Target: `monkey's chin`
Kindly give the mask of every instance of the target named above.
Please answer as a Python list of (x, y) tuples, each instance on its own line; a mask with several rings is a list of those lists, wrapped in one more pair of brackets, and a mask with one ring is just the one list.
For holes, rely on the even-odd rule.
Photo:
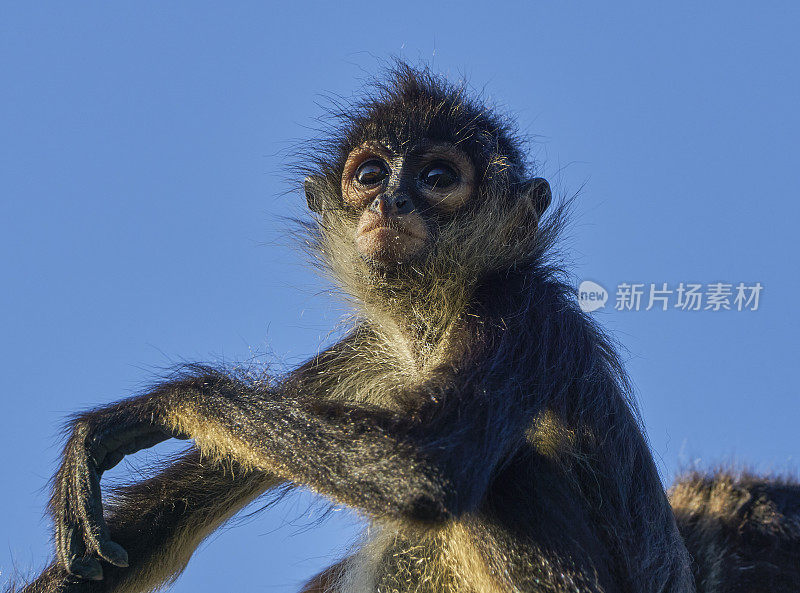
[(414, 254), (398, 253), (393, 250), (379, 250), (367, 252), (359, 250), (360, 258), (371, 268), (377, 271), (389, 272), (400, 269), (420, 258)]

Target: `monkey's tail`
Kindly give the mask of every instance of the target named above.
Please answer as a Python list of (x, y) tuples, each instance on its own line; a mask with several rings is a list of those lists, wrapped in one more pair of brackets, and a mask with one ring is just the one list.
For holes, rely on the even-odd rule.
[(791, 479), (761, 477), (745, 472), (719, 470), (711, 473), (691, 472), (680, 477), (670, 491), (670, 500), (680, 532), (693, 559), (693, 569), (698, 593), (800, 593), (800, 483)]

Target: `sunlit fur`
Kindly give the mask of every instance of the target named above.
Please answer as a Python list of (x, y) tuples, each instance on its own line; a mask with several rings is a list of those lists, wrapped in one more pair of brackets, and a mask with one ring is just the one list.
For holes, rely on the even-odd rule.
[[(305, 591), (332, 593), (693, 592), (693, 569), (702, 592), (734, 591), (746, 566), (735, 563), (739, 539), (716, 529), (742, 507), (734, 502), (759, 490), (753, 483), (694, 477), (677, 485), (672, 495), (695, 565), (688, 555), (638, 420), (625, 373), (613, 347), (593, 319), (581, 312), (553, 250), (568, 211), (563, 203), (542, 217), (543, 203), (526, 182), (533, 174), (510, 124), (465, 92), (428, 72), (400, 64), (360, 102), (342, 107), (330, 138), (312, 146), (303, 173), (316, 179), (314, 202), (321, 212), (303, 225), (301, 236), (312, 258), (355, 307), (346, 337), (287, 375), (266, 380), (197, 365), (142, 395), (75, 417), (50, 506), (58, 532), (77, 528), (90, 558), (111, 539), (129, 550), (130, 567), (122, 569), (103, 563), (104, 581), (80, 582), (65, 574), (74, 545), (62, 537), (57, 542), (57, 560), (24, 591), (146, 591), (176, 577), (201, 539), (260, 491), (302, 485), (361, 513), (370, 523), (361, 540), (341, 562), (311, 581)], [(352, 237), (359, 213), (343, 204), (340, 173), (349, 154), (367, 141), (387, 138), (400, 148), (420, 139), (457, 145), (474, 161), (476, 192), (461, 208), (437, 219), (436, 239), (425, 256), (392, 269), (377, 269), (359, 256)], [(101, 442), (101, 458), (114, 460), (153, 443), (153, 429), (194, 441), (203, 458), (190, 454), (149, 482), (129, 487), (107, 513), (108, 535), (94, 514), (90, 453)], [(796, 560), (797, 486), (788, 484), (785, 492), (763, 487), (758, 509), (776, 509), (774, 529), (762, 530), (773, 545), (791, 545), (782, 561)], [(767, 573), (776, 592), (796, 591), (795, 583), (784, 584), (778, 570)], [(267, 586), (270, 572), (252, 568)], [(749, 528), (751, 519), (742, 515), (739, 527)]]

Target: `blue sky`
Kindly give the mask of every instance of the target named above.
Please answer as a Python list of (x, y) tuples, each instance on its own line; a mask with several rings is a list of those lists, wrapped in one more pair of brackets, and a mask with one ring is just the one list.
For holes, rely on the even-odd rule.
[[(350, 96), (390, 55), (425, 62), (454, 79), (465, 76), (491, 100), (516, 116), (542, 172), (561, 196), (581, 192), (575, 218), (565, 242), (577, 281), (590, 278), (611, 292), (607, 307), (594, 313), (622, 344), (656, 459), (667, 483), (681, 466), (737, 462), (764, 471), (796, 470), (800, 416), (797, 385), (800, 273), (797, 245), (800, 117), (800, 7), (794, 2), (616, 3), (538, 2), (500, 3), (282, 3), (58, 3), (6, 2), (0, 13), (0, 169), (2, 278), (0, 358), (4, 380), (0, 441), (5, 479), (0, 494), (0, 583), (15, 566), (25, 572), (44, 563), (49, 553), (48, 523), (42, 515), (59, 448), (58, 429), (68, 413), (126, 396), (151, 381), (161, 368), (186, 360), (237, 361), (259, 356), (278, 365), (295, 365), (328, 341), (342, 311), (287, 238), (282, 218), (302, 211), (303, 202), (286, 171), (286, 148), (312, 134), (326, 94)], [(289, 591), (346, 550), (359, 525), (347, 512), (336, 512), (319, 526), (313, 498), (299, 494), (252, 520), (223, 531), (202, 547), (173, 591)], [(616, 287), (621, 283), (763, 284), (758, 311), (614, 311)]]

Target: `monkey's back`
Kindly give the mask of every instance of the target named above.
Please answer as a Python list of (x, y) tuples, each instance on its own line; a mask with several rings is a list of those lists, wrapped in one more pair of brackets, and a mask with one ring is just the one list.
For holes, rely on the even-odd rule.
[(747, 474), (719, 471), (713, 474), (691, 473), (679, 479), (670, 491), (670, 498), (679, 529), (693, 558), (697, 590), (701, 593), (786, 593), (800, 591), (800, 484), (789, 480), (771, 480)]

